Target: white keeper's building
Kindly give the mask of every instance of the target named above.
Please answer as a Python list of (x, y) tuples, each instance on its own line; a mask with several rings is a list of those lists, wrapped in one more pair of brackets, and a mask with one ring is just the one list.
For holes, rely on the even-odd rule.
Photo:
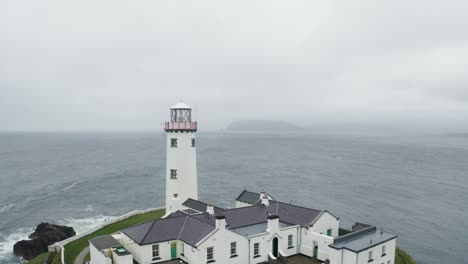
[(166, 213), (165, 217), (130, 227), (111, 235), (92, 238), (90, 242), (91, 264), (131, 264), (176, 263), (204, 264), (209, 263), (232, 264), (256, 264), (260, 263), (277, 264), (287, 263), (376, 264), (394, 264), (397, 236), (382, 231), (371, 225), (356, 223), (350, 231), (339, 228), (339, 219), (328, 211), (309, 208), (278, 201), (265, 192), (257, 193), (245, 190), (237, 197), (234, 208), (221, 208), (198, 200), (196, 157), (196, 140), (197, 122), (192, 121), (191, 108), (180, 101), (170, 109), (170, 122), (164, 123), (167, 137)]

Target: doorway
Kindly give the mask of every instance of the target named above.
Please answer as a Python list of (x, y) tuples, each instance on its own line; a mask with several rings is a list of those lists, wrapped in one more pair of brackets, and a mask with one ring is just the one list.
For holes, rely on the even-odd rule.
[(277, 258), (279, 257), (278, 252), (278, 239), (276, 236), (274, 239), (273, 237), (272, 248), (273, 256)]
[(177, 244), (176, 242), (172, 242), (171, 245), (171, 259), (173, 259), (177, 258)]

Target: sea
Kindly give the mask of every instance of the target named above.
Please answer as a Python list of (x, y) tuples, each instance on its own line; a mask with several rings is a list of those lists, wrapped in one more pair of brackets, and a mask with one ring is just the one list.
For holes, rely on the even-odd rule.
[[(317, 209), (326, 209), (338, 216), (342, 227), (349, 228), (354, 221), (377, 225), (385, 231), (398, 235), (397, 245), (413, 256), (418, 263), (468, 263), (468, 134), (393, 136), (322, 135), (302, 132), (277, 134), (250, 133), (198, 132), (197, 144), (199, 199), (224, 207), (234, 207), (236, 196), (244, 189), (269, 192), (275, 199)], [(72, 226), (79, 233), (108, 220), (133, 210), (164, 206), (165, 186), (165, 135), (161, 133), (0, 133), (0, 264), (23, 263), (11, 253), (14, 243), (27, 237), (40, 222), (47, 222)]]

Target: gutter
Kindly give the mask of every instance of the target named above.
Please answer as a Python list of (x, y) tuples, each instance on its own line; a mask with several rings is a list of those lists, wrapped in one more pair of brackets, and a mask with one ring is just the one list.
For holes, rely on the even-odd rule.
[(251, 246), (251, 241), (249, 237), (248, 242), (248, 264), (250, 264), (251, 259), (250, 254), (251, 254), (250, 250)]

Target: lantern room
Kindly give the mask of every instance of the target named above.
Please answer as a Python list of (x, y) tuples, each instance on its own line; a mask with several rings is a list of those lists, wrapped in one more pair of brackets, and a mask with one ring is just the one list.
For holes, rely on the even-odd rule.
[(192, 122), (191, 107), (182, 102), (179, 102), (170, 108), (170, 121), (165, 123), (165, 130), (168, 132), (176, 132), (180, 131), (195, 132), (197, 129), (197, 122)]
[(170, 116), (171, 123), (190, 123), (191, 121), (191, 107), (182, 102), (177, 103), (177, 104), (170, 108), (170, 112), (171, 118)]

